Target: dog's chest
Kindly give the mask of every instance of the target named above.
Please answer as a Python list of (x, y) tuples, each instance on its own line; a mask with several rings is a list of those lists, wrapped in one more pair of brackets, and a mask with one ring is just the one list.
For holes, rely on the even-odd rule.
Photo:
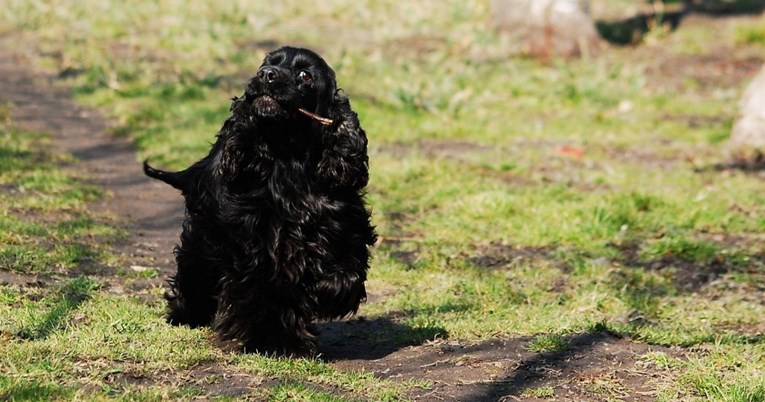
[(260, 255), (259, 261), (271, 261), (276, 269), (287, 255), (316, 255), (315, 245), (321, 243), (321, 237), (328, 222), (334, 222), (333, 213), (335, 203), (326, 195), (319, 192), (316, 184), (311, 179), (311, 173), (305, 167), (294, 164), (274, 164), (268, 175), (258, 175), (259, 179), (251, 181), (248, 187), (238, 187), (235, 192), (228, 195), (237, 201), (238, 210), (227, 214), (230, 222), (227, 231), (231, 241), (227, 243), (227, 247), (236, 249), (241, 246), (241, 239), (250, 239), (247, 244), (257, 245), (253, 247), (247, 246), (240, 250), (248, 255)]
[(298, 221), (305, 222), (309, 217), (321, 214), (324, 207), (331, 202), (327, 196), (321, 193), (313, 178), (315, 170), (304, 160), (276, 160), (266, 166), (260, 165), (258, 170), (250, 172), (228, 188), (229, 197), (236, 199), (238, 204), (244, 207), (248, 213), (257, 215), (263, 220), (273, 221), (277, 218), (286, 221)]

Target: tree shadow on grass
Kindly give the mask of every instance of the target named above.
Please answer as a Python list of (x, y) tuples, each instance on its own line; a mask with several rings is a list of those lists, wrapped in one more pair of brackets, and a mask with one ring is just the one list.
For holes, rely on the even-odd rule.
[(50, 306), (46, 311), (38, 311), (33, 313), (30, 321), (17, 332), (17, 336), (22, 339), (33, 340), (41, 340), (45, 339), (55, 331), (64, 327), (81, 304), (90, 298), (90, 294), (95, 290), (95, 283), (83, 277), (79, 277), (70, 280), (65, 283), (55, 292), (48, 298)]
[(734, 15), (740, 15), (757, 14), (765, 10), (765, 3), (761, 0), (683, 0), (687, 12), (693, 12), (702, 13), (715, 16)]
[(5, 393), (0, 393), (0, 400), (7, 401), (37, 401), (66, 399), (64, 398), (69, 393), (68, 390), (59, 385), (47, 384), (43, 384), (31, 381), (19, 381), (10, 386)]
[(749, 174), (758, 174), (765, 171), (765, 155), (758, 153), (748, 160), (736, 160), (732, 159), (728, 161), (717, 163), (711, 165), (698, 167), (694, 169), (694, 173), (717, 172), (728, 172), (737, 171)]
[[(698, 239), (691, 234), (688, 238), (678, 237), (676, 242), (669, 242), (665, 249), (653, 255), (641, 255), (641, 249), (649, 239), (637, 238), (617, 244), (612, 243), (608, 246), (615, 252), (607, 257), (598, 254), (593, 255), (584, 249), (553, 245), (542, 247), (517, 246), (494, 243), (479, 248), (476, 253), (464, 257), (465, 263), (478, 269), (488, 270), (511, 269), (518, 264), (540, 264), (559, 268), (562, 273), (570, 274), (576, 265), (583, 264), (613, 265), (617, 274), (628, 274), (640, 269), (649, 272), (659, 273), (670, 280), (667, 285), (676, 293), (697, 293), (727, 274), (760, 274), (765, 266), (765, 251), (760, 247), (751, 250), (745, 245), (752, 240), (744, 240), (732, 234), (721, 239), (704, 238)], [(618, 276), (616, 280), (629, 279), (625, 276)]]
[(595, 26), (600, 36), (609, 43), (622, 46), (638, 43), (653, 27), (660, 26), (666, 26), (673, 31), (678, 27), (685, 14), (684, 12), (671, 12), (661, 14), (653, 13), (641, 14), (621, 20), (613, 21), (599, 20), (595, 22)]
[[(623, 275), (616, 280), (624, 279), (637, 269), (660, 274), (669, 280), (665, 290), (658, 293), (666, 294), (670, 291), (680, 294), (696, 293), (703, 292), (705, 288), (716, 283), (727, 275), (734, 274), (751, 274), (760, 275), (765, 264), (765, 252), (758, 247), (754, 250), (748, 250), (742, 245), (745, 241), (733, 236), (719, 240), (699, 240), (679, 241), (675, 244), (671, 244), (660, 255), (640, 256), (640, 242), (628, 242), (618, 245), (611, 245), (620, 253), (613, 261), (621, 268), (617, 271)], [(627, 286), (633, 290), (639, 286)]]
[(765, 3), (761, 0), (736, 0), (732, 1), (714, 0), (703, 0), (699, 1), (685, 0), (682, 9), (664, 12), (660, 11), (641, 13), (631, 17), (616, 21), (598, 20), (594, 22), (598, 32), (603, 39), (612, 44), (621, 46), (635, 44), (639, 42), (648, 32), (657, 27), (665, 27), (672, 31), (676, 30), (684, 18), (693, 13), (715, 16), (757, 14), (765, 10)]

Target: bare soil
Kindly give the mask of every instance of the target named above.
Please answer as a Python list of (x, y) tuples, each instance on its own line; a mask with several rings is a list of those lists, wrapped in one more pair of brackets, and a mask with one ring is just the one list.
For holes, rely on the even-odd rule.
[[(382, 358), (371, 360), (362, 357), (351, 357), (332, 363), (342, 369), (373, 371), (376, 375), (397, 380), (428, 380), (433, 385), (412, 392), (411, 397), (416, 400), (494, 401), (499, 400), (601, 400), (609, 397), (634, 401), (653, 400), (654, 391), (663, 379), (661, 373), (639, 358), (649, 352), (663, 352), (676, 356), (676, 350), (636, 343), (603, 332), (567, 336), (569, 348), (561, 352), (541, 353), (529, 351), (528, 346), (532, 338), (495, 339), (478, 343), (465, 342), (454, 340), (439, 340), (398, 350)], [(535, 396), (534, 390), (549, 388), (554, 395)]]
[[(395, 381), (418, 380), (429, 382), (429, 386), (415, 387), (409, 396), (418, 401), (573, 400), (602, 400), (651, 401), (668, 374), (641, 357), (650, 352), (661, 352), (682, 358), (683, 350), (646, 345), (603, 332), (569, 335), (567, 350), (551, 353), (532, 352), (527, 348), (532, 338), (494, 339), (477, 343), (442, 338), (439, 330), (417, 331), (397, 323), (396, 316), (370, 320), (359, 317), (346, 321), (319, 324), (321, 332), (320, 357), (340, 370), (364, 370)], [(13, 103), (13, 123), (25, 129), (48, 132), (53, 136), (55, 147), (73, 154), (79, 162), (66, 167), (106, 189), (111, 195), (91, 207), (114, 217), (130, 234), (114, 245), (115, 252), (123, 256), (126, 267), (145, 266), (159, 268), (159, 278), (127, 281), (107, 270), (101, 279), (107, 289), (160, 300), (158, 288), (174, 269), (172, 249), (178, 238), (183, 210), (181, 198), (177, 192), (163, 184), (146, 178), (129, 139), (110, 134), (109, 123), (99, 112), (79, 106), (72, 101), (69, 91), (57, 83), (57, 76), (33, 69), (31, 60), (17, 51), (18, 37), (0, 37), (0, 101)], [(652, 60), (648, 70), (677, 72), (669, 85), (678, 85), (689, 74), (703, 83), (733, 85), (744, 81), (762, 59), (731, 60), (724, 50), (710, 56), (687, 56)], [(118, 374), (108, 380), (116, 384), (127, 383), (149, 386), (153, 383), (177, 381), (202, 387), (211, 395), (243, 396), (268, 380), (235, 372), (229, 367), (211, 365), (172, 375)], [(518, 259), (549, 260), (549, 249), (519, 249), (491, 245), (469, 257), (476, 264), (490, 268), (511, 264)], [(465, 152), (488, 152), (473, 143), (423, 143), (419, 151), (434, 157), (461, 158)], [(0, 271), (0, 282), (11, 282), (31, 286), (45, 286), (56, 278), (24, 276)], [(403, 344), (383, 341), (370, 345), (366, 334), (391, 334), (390, 339), (411, 339)], [(405, 153), (409, 151), (394, 147), (379, 152)], [(385, 296), (370, 294), (372, 300)], [(401, 259), (413, 257), (402, 253)]]

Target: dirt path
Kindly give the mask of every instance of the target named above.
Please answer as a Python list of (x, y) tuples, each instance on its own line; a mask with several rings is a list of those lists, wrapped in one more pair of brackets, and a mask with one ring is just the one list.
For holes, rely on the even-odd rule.
[(119, 224), (129, 231), (129, 236), (116, 245), (117, 253), (127, 256), (127, 266), (147, 266), (159, 268), (164, 278), (173, 270), (172, 248), (178, 238), (183, 210), (180, 196), (163, 185), (144, 176), (139, 162), (129, 139), (110, 135), (108, 131), (108, 122), (98, 111), (82, 108), (72, 101), (70, 92), (58, 84), (55, 76), (32, 70), (31, 61), (13, 48), (18, 42), (11, 37), (0, 38), (0, 102), (12, 103), (12, 119), (17, 126), (23, 129), (51, 133), (55, 147), (75, 156), (81, 162), (68, 167), (88, 180), (106, 189), (110, 195), (92, 207), (118, 219)]
[[(558, 400), (616, 399), (638, 401), (654, 400), (652, 392), (662, 380), (661, 372), (640, 360), (640, 356), (650, 351), (678, 354), (668, 349), (636, 343), (601, 332), (570, 336), (568, 349), (558, 353), (539, 354), (528, 350), (529, 337), (471, 343), (434, 339), (434, 333), (415, 333), (413, 329), (397, 324), (394, 318), (366, 320), (361, 317), (350, 321), (321, 324), (322, 338), (320, 349), (323, 359), (339, 369), (372, 371), (378, 376), (400, 381), (414, 379), (429, 381), (432, 385), (426, 389), (414, 388), (410, 396), (414, 399), (424, 401), (456, 400), (461, 401), (524, 400)], [(68, 167), (109, 191), (111, 195), (93, 207), (116, 217), (129, 232), (128, 237), (115, 245), (116, 252), (125, 256), (128, 265), (159, 267), (160, 277), (144, 283), (134, 282), (128, 292), (158, 285), (173, 271), (172, 248), (178, 238), (182, 208), (180, 196), (162, 184), (144, 177), (130, 140), (109, 135), (107, 120), (96, 111), (80, 107), (72, 101), (69, 91), (56, 84), (56, 77), (32, 70), (30, 61), (14, 50), (15, 39), (0, 37), (0, 101), (13, 103), (13, 120), (20, 128), (51, 133), (55, 146), (76, 156), (81, 162)], [(358, 333), (403, 333), (419, 344), (412, 346), (396, 344), (372, 347)], [(119, 279), (104, 275), (104, 285), (113, 289), (124, 284)], [(237, 395), (246, 395), (248, 391), (244, 386)]]

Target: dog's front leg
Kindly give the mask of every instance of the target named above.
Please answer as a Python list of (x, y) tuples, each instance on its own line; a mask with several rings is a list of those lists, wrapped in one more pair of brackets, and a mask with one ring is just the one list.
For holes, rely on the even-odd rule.
[(215, 317), (214, 329), (226, 348), (245, 352), (284, 356), (315, 356), (317, 336), (311, 327), (312, 308), (303, 301), (304, 293), (287, 288), (280, 289), (272, 284), (265, 284), (244, 278), (224, 278), (219, 299), (218, 310)]

